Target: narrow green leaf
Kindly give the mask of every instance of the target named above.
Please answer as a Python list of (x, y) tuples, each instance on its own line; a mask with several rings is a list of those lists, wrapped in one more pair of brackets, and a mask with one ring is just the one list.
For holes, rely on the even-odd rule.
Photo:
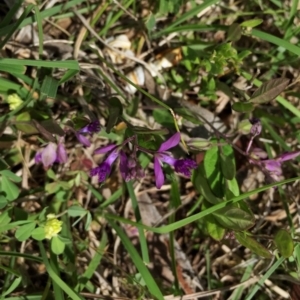
[(253, 20), (248, 20), (241, 23), (240, 26), (243, 27), (248, 27), (253, 28), (261, 24), (264, 21), (261, 19), (251, 19)]
[(156, 298), (160, 300), (161, 300), (165, 299), (162, 293), (145, 264), (144, 263), (135, 247), (129, 239), (125, 234), (123, 230), (113, 221), (112, 220), (108, 220), (108, 221), (110, 225), (117, 233), (117, 234), (120, 238), (126, 250), (130, 256), (139, 272), (144, 280), (145, 281), (150, 293)]
[(117, 97), (112, 97), (109, 101), (109, 114), (107, 123), (106, 128), (106, 132), (109, 133), (110, 133), (111, 129), (116, 125), (119, 119), (122, 115), (123, 109), (123, 107), (120, 101)]
[(253, 94), (249, 102), (254, 103), (265, 103), (270, 101), (276, 98), (288, 85), (290, 80), (286, 78), (276, 78), (278, 79), (273, 79), (266, 82), (261, 85)]
[(240, 102), (236, 102), (232, 105), (232, 109), (238, 112), (247, 113), (252, 112), (254, 109), (254, 105), (251, 103)]
[(34, 222), (30, 222), (32, 223), (26, 224), (24, 225), (19, 227), (16, 231), (15, 236), (19, 241), (23, 241), (27, 240), (31, 236), (32, 232), (35, 228), (36, 227), (36, 223)]
[(24, 74), (26, 70), (26, 67), (21, 65), (16, 65), (14, 66), (8, 65), (1, 63), (0, 64), (0, 71), (3, 72), (9, 73), (12, 74)]
[(18, 277), (16, 278), (15, 278), (13, 282), (12, 282), (7, 290), (2, 293), (2, 297), (6, 297), (5, 296), (10, 294), (19, 286), (22, 281), (22, 277)]
[(69, 207), (67, 211), (68, 211), (68, 215), (72, 217), (77, 217), (84, 216), (87, 212), (87, 210), (86, 210), (82, 207), (78, 205), (74, 205), (70, 207)]
[(245, 247), (249, 249), (256, 254), (262, 257), (271, 259), (270, 258), (273, 256), (271, 254), (263, 245), (259, 243), (254, 239), (245, 233), (243, 232), (235, 232), (235, 236), (240, 243)]
[(50, 264), (44, 247), (42, 242), (38, 242), (43, 261), (45, 265), (47, 271), (52, 280), (73, 300), (84, 300), (84, 298), (78, 294), (63, 281), (55, 272), (52, 265)]
[(242, 29), (240, 25), (236, 23), (232, 23), (229, 27), (227, 33), (227, 41), (233, 41), (233, 42), (237, 41), (241, 38), (242, 34)]
[(94, 274), (96, 270), (99, 266), (104, 255), (108, 240), (107, 235), (105, 231), (102, 231), (102, 235), (101, 239), (100, 244), (96, 250), (94, 255), (88, 266), (85, 271), (82, 275), (79, 275), (77, 286), (75, 287), (75, 291), (79, 292), (82, 291), (88, 281)]
[(5, 58), (1, 58), (0, 61), (1, 65), (2, 63), (4, 64), (13, 66), (17, 65), (18, 66), (31, 66), (35, 67), (54, 68), (62, 68), (71, 69), (79, 71), (80, 69), (78, 62), (76, 60), (56, 61), (36, 60), (25, 59), (19, 60), (21, 59)]
[(280, 229), (276, 234), (274, 238), (274, 242), (279, 252), (283, 257), (288, 258), (293, 254), (294, 248), (294, 243), (292, 238), (290, 234), (286, 230), (282, 229)]
[(40, 122), (41, 126), (51, 133), (56, 135), (63, 136), (65, 135), (65, 133), (64, 131), (56, 121), (52, 119), (48, 119)]

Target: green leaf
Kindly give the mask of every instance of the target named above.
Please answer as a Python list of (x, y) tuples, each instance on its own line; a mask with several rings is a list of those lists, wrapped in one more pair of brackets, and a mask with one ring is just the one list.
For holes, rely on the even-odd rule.
[(107, 123), (106, 128), (106, 132), (109, 133), (110, 133), (111, 129), (117, 124), (118, 120), (122, 115), (123, 111), (123, 107), (120, 101), (117, 97), (112, 97), (109, 101), (109, 114)]
[(223, 184), (223, 177), (221, 173), (221, 168), (219, 151), (218, 146), (214, 146), (212, 147), (206, 151), (204, 158), (203, 164), (204, 174), (207, 180), (208, 184), (210, 188), (213, 193), (214, 194), (219, 197), (223, 197), (224, 196), (223, 187), (222, 182)]
[[(226, 180), (225, 185), (226, 183), (226, 199), (228, 200), (232, 198), (240, 195), (240, 192), (238, 183), (235, 177), (231, 180)], [(228, 191), (230, 191), (230, 197), (227, 196), (229, 196)]]
[(193, 179), (193, 184), (196, 189), (202, 194), (207, 201), (213, 204), (216, 204), (222, 202), (222, 199), (219, 198), (214, 195), (211, 190), (208, 184), (206, 179), (203, 174), (204, 173), (203, 166), (204, 165), (200, 165), (194, 172)]
[(219, 148), (220, 152), (220, 160), (222, 173), (225, 179), (231, 180), (235, 177), (236, 173), (236, 167), (234, 153), (233, 149), (231, 145), (224, 145)]
[(50, 179), (55, 180), (57, 179), (56, 176), (55, 172), (51, 169), (48, 169), (47, 171), (47, 175)]
[(262, 257), (270, 259), (272, 256), (270, 252), (261, 244), (259, 243), (254, 239), (245, 233), (243, 232), (235, 232), (235, 236), (239, 242), (240, 244), (249, 249), (256, 254)]
[(227, 41), (233, 41), (233, 42), (237, 41), (241, 38), (242, 34), (242, 29), (240, 25), (236, 23), (232, 23), (229, 27), (227, 33)]
[(286, 230), (280, 229), (276, 234), (274, 240), (274, 242), (279, 252), (283, 257), (288, 258), (293, 254), (294, 247), (294, 243), (292, 238), (290, 234)]
[(63, 253), (65, 248), (65, 244), (62, 242), (58, 236), (54, 236), (51, 240), (51, 249), (54, 254), (59, 255)]
[(174, 123), (173, 118), (169, 111), (164, 109), (160, 109), (162, 108), (158, 109), (155, 109), (153, 112), (153, 117), (156, 122), (166, 127), (175, 126), (173, 125)]
[(89, 228), (92, 221), (92, 217), (90, 212), (88, 212), (87, 215), (85, 225), (85, 229), (87, 232)]
[(19, 227), (16, 231), (15, 235), (16, 239), (20, 241), (24, 241), (28, 239), (31, 235), (33, 230), (35, 229), (36, 225), (36, 223), (34, 222), (30, 222), (32, 223), (26, 224), (24, 225)]
[[(22, 277), (18, 277), (14, 279), (14, 280), (9, 286), (7, 290), (3, 292), (1, 296), (4, 297), (7, 295), (11, 294), (20, 284), (22, 281)], [(3, 297), (2, 299), (4, 299)], [(7, 297), (6, 299), (8, 299)]]
[(220, 224), (226, 228), (238, 231), (241, 231), (249, 228), (254, 225), (254, 219), (253, 215), (237, 207), (229, 206), (221, 209), (213, 213), (216, 219)]
[(64, 136), (65, 134), (65, 132), (64, 131), (56, 121), (52, 119), (48, 119), (40, 122), (40, 124), (44, 129), (53, 134), (60, 136)]
[(9, 170), (2, 170), (1, 172), (0, 170), (0, 174), (6, 177), (12, 181), (17, 182), (21, 182), (22, 180), (22, 178), (16, 175), (12, 172)]
[(83, 215), (87, 214), (87, 210), (82, 207), (78, 205), (74, 205), (74, 206), (69, 207), (67, 211), (68, 211), (68, 215), (71, 217), (76, 217), (85, 216)]
[(28, 134), (33, 134), (38, 133), (38, 131), (31, 121), (31, 117), (29, 113), (30, 112), (23, 112), (16, 117), (16, 128), (21, 131)]
[[(222, 240), (226, 232), (226, 229), (219, 224), (216, 220), (212, 214), (208, 215), (203, 218), (203, 224), (204, 228), (209, 235), (214, 239), (218, 241)], [(202, 210), (204, 210), (208, 208), (209, 207), (209, 203), (208, 203), (205, 201), (204, 201), (202, 206)]]
[(264, 21), (261, 19), (251, 19), (253, 20), (248, 20), (241, 23), (240, 26), (243, 27), (248, 27), (253, 28), (261, 24)]
[(36, 228), (32, 231), (31, 236), (34, 239), (39, 241), (45, 239), (45, 231), (43, 227), (39, 227), (37, 228)]
[(0, 193), (0, 209), (2, 209), (7, 206), (8, 202), (5, 195), (1, 192)]
[(61, 187), (59, 183), (60, 182), (54, 182), (46, 184), (45, 189), (48, 194), (53, 194), (57, 192)]
[(2, 176), (2, 184), (1, 182), (2, 191), (6, 193), (6, 196), (8, 201), (12, 201), (18, 198), (19, 194), (19, 188), (5, 176)]
[(247, 113), (252, 112), (254, 109), (254, 105), (251, 103), (240, 102), (236, 102), (232, 105), (232, 109), (238, 112)]
[(47, 96), (45, 97), (55, 98), (57, 93), (58, 85), (58, 81), (55, 79), (47, 75), (43, 81), (41, 89), (41, 94)]
[(265, 103), (270, 101), (276, 98), (288, 85), (290, 80), (286, 78), (276, 78), (278, 79), (273, 79), (266, 82), (261, 85), (253, 94), (249, 102), (260, 104), (261, 103)]
[(0, 222), (1, 226), (3, 226), (9, 224), (9, 223), (11, 220), (11, 218), (9, 214), (10, 212), (10, 210), (7, 210), (3, 212), (0, 215)]

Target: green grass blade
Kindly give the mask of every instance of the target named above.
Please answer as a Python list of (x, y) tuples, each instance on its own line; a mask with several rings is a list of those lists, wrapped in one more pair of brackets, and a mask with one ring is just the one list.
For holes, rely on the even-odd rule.
[[(292, 112), (293, 114), (299, 118), (300, 118), (300, 111), (295, 107), (288, 101), (282, 97), (280, 96), (279, 95), (276, 99), (277, 102), (279, 103), (288, 110)], [(242, 74), (247, 80), (251, 80), (252, 76), (252, 75), (248, 73), (243, 71)], [(263, 83), (260, 80), (256, 79), (254, 79), (253, 84), (258, 87)], [(299, 49), (300, 51), (300, 48)]]
[(189, 10), (178, 18), (176, 21), (166, 28), (155, 34), (153, 34), (153, 37), (157, 38), (166, 33), (164, 32), (171, 29), (175, 27), (184, 22), (195, 16), (205, 9), (209, 7), (214, 4), (218, 3), (220, 1), (218, 0), (207, 0), (206, 2), (205, 0), (203, 4), (197, 5), (192, 9)]
[(31, 11), (34, 6), (34, 5), (31, 4), (27, 6), (23, 13), (17, 21), (11, 26), (10, 30), (6, 32), (7, 34), (5, 38), (4, 38), (0, 44), (0, 49), (2, 49), (7, 42), (17, 30), (22, 22), (27, 16)]
[(275, 186), (280, 186), (284, 184), (293, 182), (300, 179), (300, 177), (296, 177), (294, 178), (288, 179), (278, 182), (270, 184), (264, 186), (251, 191), (240, 195), (229, 200), (222, 202), (207, 209), (201, 212), (171, 224), (157, 228), (143, 225), (118, 216), (109, 214), (105, 214), (105, 218), (116, 220), (128, 224), (148, 230), (156, 233), (163, 234), (168, 233), (175, 230), (185, 226), (202, 218), (217, 211), (218, 210), (223, 208), (230, 204), (238, 203), (240, 200), (246, 199), (252, 195), (266, 190)]
[(43, 40), (44, 42), (43, 33), (43, 27), (41, 15), (39, 9), (39, 8), (36, 4), (34, 7), (37, 23), (38, 32), (39, 44), (39, 56), (40, 60), (43, 54)]
[(38, 242), (41, 254), (47, 271), (52, 280), (73, 300), (84, 300), (84, 298), (79, 295), (64, 282), (55, 272), (48, 259), (44, 246), (42, 242)]
[(122, 242), (125, 248), (129, 254), (134, 263), (134, 264), (143, 278), (151, 294), (156, 298), (161, 300), (165, 299), (157, 284), (153, 278), (147, 267), (145, 265), (139, 254), (129, 239), (123, 231), (114, 221), (110, 220), (108, 220), (109, 223), (112, 228), (116, 231)]
[(76, 60), (56, 61), (35, 60), (25, 59), (20, 60), (20, 59), (1, 58), (0, 60), (0, 64), (4, 64), (13, 66), (17, 65), (18, 66), (32, 66), (36, 67), (53, 68), (63, 68), (76, 70), (80, 70), (78, 62)]
[[(58, 5), (48, 9), (41, 12), (41, 18), (44, 19), (53, 16), (62, 12), (70, 8), (74, 8), (74, 6), (81, 4), (87, 0), (72, 0), (74, 1), (69, 1), (63, 4)], [(4, 27), (0, 29), (0, 37), (4, 36), (9, 32), (14, 32), (18, 29), (22, 28), (27, 25), (32, 24), (37, 21), (36, 20), (35, 16), (31, 16), (18, 23), (9, 25)], [(31, 5), (31, 10), (33, 6), (34, 5)]]
[(298, 56), (300, 56), (300, 47), (297, 46), (283, 39), (261, 31), (253, 28), (252, 33), (253, 36), (258, 38), (269, 42), (278, 46), (279, 47), (285, 48), (287, 50), (297, 55)]
[(78, 281), (79, 282), (75, 288), (75, 291), (79, 292), (82, 291), (86, 284), (91, 278), (96, 270), (99, 266), (103, 257), (103, 253), (105, 252), (105, 247), (107, 246), (108, 240), (107, 235), (105, 231), (102, 231), (102, 235), (100, 244), (95, 253), (91, 261), (88, 266), (83, 275), (79, 276)]
[[(132, 181), (128, 181), (130, 182), (126, 182), (126, 184), (129, 194), (132, 203), (132, 207), (135, 215), (136, 221), (136, 222), (141, 223), (142, 221), (140, 213), (137, 199), (133, 188)], [(142, 228), (138, 228), (139, 236), (139, 240), (141, 248), (142, 253), (142, 257), (145, 264), (147, 264), (150, 262), (148, 250), (147, 242), (144, 231)]]
[(24, 0), (18, 0), (14, 3), (13, 7), (11, 7), (9, 11), (5, 16), (1, 23), (0, 24), (0, 28), (1, 28), (8, 25), (10, 23), (14, 22), (13, 19), (18, 10), (21, 6)]
[(255, 285), (246, 299), (247, 300), (251, 300), (255, 295), (260, 288), (261, 290), (261, 288), (264, 283), (278, 268), (284, 261), (285, 259), (284, 257), (280, 257), (274, 264), (265, 274)]

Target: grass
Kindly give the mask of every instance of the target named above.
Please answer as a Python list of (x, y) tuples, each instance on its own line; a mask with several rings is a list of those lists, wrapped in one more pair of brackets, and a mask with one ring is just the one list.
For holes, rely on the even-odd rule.
[[(216, 0), (206, 0), (201, 3), (165, 0), (154, 2), (78, 0), (29, 4), (25, 1), (18, 0), (10, 8), (3, 3), (0, 7), (0, 98), (0, 298), (10, 300), (37, 299), (198, 299), (217, 296), (221, 299), (285, 299), (295, 293), (295, 283), (299, 283), (299, 247), (297, 206), (300, 174), (298, 156), (283, 162), (281, 154), (299, 150), (299, 133), (300, 107), (298, 86), (300, 42), (296, 39), (299, 1), (293, 0), (290, 5), (280, 1), (256, 1), (232, 4)], [(99, 165), (112, 152), (97, 149), (113, 142), (123, 149), (131, 160), (126, 166), (114, 164), (102, 183), (90, 175), (90, 169)], [(176, 157), (195, 160), (199, 166), (190, 177), (183, 166), (179, 167), (158, 148), (177, 132), (181, 132), (181, 144), (177, 146), (174, 136), (166, 150)], [(290, 78), (286, 88), (275, 87), (262, 91), (264, 97), (252, 104), (251, 97), (258, 87), (274, 78)], [(266, 151), (274, 169), (260, 161), (256, 164), (246, 151), (247, 145), (253, 138), (253, 147)], [(155, 185), (161, 176), (152, 156), (171, 164), (164, 163), (164, 185), (158, 190)], [(249, 120), (260, 117), (263, 132), (251, 138)], [(78, 131), (94, 120), (99, 120), (102, 130), (89, 134)], [(35, 155), (50, 144), (55, 148), (40, 164), (36, 162)], [(274, 240), (279, 229), (284, 229), (289, 237), (288, 242)], [(243, 26), (243, 22), (253, 20), (254, 28)], [(80, 138), (89, 140), (90, 146), (82, 145)], [(31, 38), (32, 31), (38, 39), (38, 44)], [(139, 166), (143, 169), (144, 176), (138, 176)], [(135, 180), (122, 180), (126, 174)], [(55, 162), (45, 166), (54, 155)], [(30, 37), (21, 35), (27, 29)], [(276, 174), (278, 161), (281, 174)], [(243, 237), (241, 245), (235, 237)], [(137, 91), (129, 93), (129, 86)], [(112, 42), (118, 42), (117, 49)]]

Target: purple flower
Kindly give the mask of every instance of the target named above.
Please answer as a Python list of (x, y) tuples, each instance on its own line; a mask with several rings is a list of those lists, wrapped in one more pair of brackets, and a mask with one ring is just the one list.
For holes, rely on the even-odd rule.
[(171, 156), (166, 150), (168, 150), (174, 147), (179, 144), (180, 140), (180, 133), (177, 132), (160, 146), (158, 150), (154, 156), (154, 171), (156, 179), (156, 186), (159, 190), (164, 183), (165, 179), (164, 174), (162, 168), (162, 162), (166, 163), (174, 167), (175, 171), (189, 177), (191, 176), (191, 169), (195, 169), (197, 166), (196, 162), (190, 159), (176, 159)]
[(249, 120), (252, 125), (251, 130), (250, 128), (250, 132), (253, 137), (257, 136), (261, 133), (262, 127), (260, 120), (256, 118), (254, 118)]
[(75, 132), (75, 134), (77, 138), (80, 143), (87, 147), (89, 147), (91, 143), (90, 142), (83, 134), (91, 134), (96, 133), (100, 131), (100, 124), (98, 120), (97, 120), (90, 123), (79, 130)]
[(138, 180), (144, 177), (144, 171), (139, 163), (135, 154), (131, 154), (128, 158), (124, 151), (120, 151), (120, 171), (123, 179), (127, 182), (133, 179), (138, 179)]
[(272, 159), (266, 159), (268, 154), (259, 148), (255, 148), (251, 153), (255, 159), (256, 158), (258, 157), (258, 160), (254, 160), (250, 159), (250, 162), (263, 166), (269, 173), (270, 177), (274, 179), (273, 180), (277, 181), (279, 180), (279, 176), (282, 175), (282, 168), (281, 166), (284, 161), (292, 160), (300, 155), (300, 151), (291, 152), (287, 152), (282, 154), (276, 158)]
[(41, 163), (47, 168), (53, 165), (53, 163), (66, 163), (68, 158), (67, 159), (67, 155), (66, 150), (64, 146), (61, 142), (57, 144), (51, 142), (43, 149), (36, 153), (35, 158), (35, 162), (37, 163)]
[(115, 145), (109, 145), (102, 148), (100, 148), (96, 149), (94, 153), (99, 154), (110, 152), (105, 160), (97, 167), (90, 170), (90, 175), (93, 176), (98, 176), (98, 181), (101, 182), (105, 181), (108, 175), (110, 174), (112, 165), (118, 157), (119, 155), (119, 150), (117, 146)]

